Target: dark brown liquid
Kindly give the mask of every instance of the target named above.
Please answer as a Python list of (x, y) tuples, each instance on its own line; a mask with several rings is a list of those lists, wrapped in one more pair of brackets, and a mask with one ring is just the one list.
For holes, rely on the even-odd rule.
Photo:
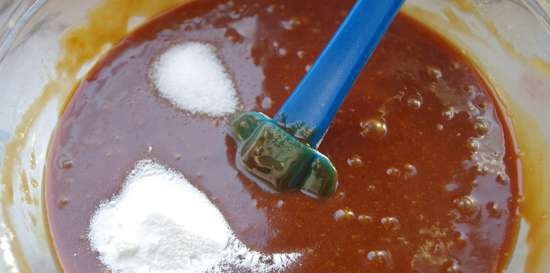
[(284, 0), (275, 1), (236, 0), (230, 1), (199, 1), (174, 10), (154, 20), (131, 35), (110, 52), (83, 81), (65, 110), (50, 149), (46, 189), (47, 211), (54, 242), (63, 267), (69, 273), (99, 273), (105, 270), (90, 247), (86, 237), (91, 216), (99, 204), (118, 192), (128, 173), (137, 161), (150, 158), (181, 172), (198, 188), (207, 194), (224, 215), (239, 239), (253, 249), (264, 252), (299, 251), (304, 255), (298, 264), (286, 272), (428, 272), (455, 272), (472, 273), (497, 272), (504, 266), (515, 239), (518, 186), (517, 165), (511, 138), (498, 108), (482, 79), (464, 57), (448, 43), (410, 18), (398, 16), (337, 116), (320, 149), (338, 167), (340, 184), (336, 195), (326, 200), (315, 200), (296, 193), (274, 195), (262, 191), (238, 172), (235, 166), (235, 143), (226, 135), (226, 120), (194, 116), (178, 109), (158, 95), (148, 76), (151, 64), (171, 45), (187, 41), (201, 41), (214, 45), (235, 82), (244, 110), (258, 110), (272, 116), (298, 83), (345, 16), (354, 1)]

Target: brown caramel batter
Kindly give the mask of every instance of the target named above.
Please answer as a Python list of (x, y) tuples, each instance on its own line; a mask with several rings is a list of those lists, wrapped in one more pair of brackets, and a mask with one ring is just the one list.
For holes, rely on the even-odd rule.
[(198, 188), (207, 194), (225, 216), (237, 236), (251, 248), (265, 252), (300, 251), (305, 256), (287, 272), (498, 272), (504, 265), (515, 240), (518, 185), (516, 157), (504, 119), (483, 80), (459, 52), (445, 41), (408, 17), (398, 16), (339, 113), (319, 150), (331, 158), (339, 171), (340, 186), (336, 195), (326, 200), (314, 200), (297, 193), (275, 195), (264, 192), (237, 172), (235, 165), (235, 145), (226, 133), (226, 120), (194, 116), (178, 109), (158, 95), (148, 76), (151, 63), (171, 45), (187, 41), (212, 43), (234, 79), (243, 108), (273, 115), (303, 76), (345, 16), (353, 1), (284, 0), (274, 1), (235, 0), (231, 1), (199, 1), (171, 11), (145, 25), (120, 43), (85, 78), (69, 103), (59, 124), (50, 149), (46, 193), (48, 215), (55, 246), (66, 273), (101, 273), (104, 268), (90, 249), (86, 236), (90, 217), (100, 203), (118, 192), (126, 176), (138, 160), (150, 158), (181, 172)]

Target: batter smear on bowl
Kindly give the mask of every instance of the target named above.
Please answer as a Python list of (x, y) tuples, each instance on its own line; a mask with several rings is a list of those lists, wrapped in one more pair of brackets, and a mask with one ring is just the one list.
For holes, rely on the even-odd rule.
[[(54, 244), (63, 269), (68, 273), (139, 272), (216, 272), (219, 260), (232, 249), (240, 254), (224, 261), (224, 272), (300, 272), (323, 273), (347, 272), (491, 273), (503, 270), (513, 249), (518, 224), (517, 207), (519, 177), (514, 145), (502, 111), (479, 73), (459, 51), (442, 38), (408, 16), (398, 15), (341, 109), (319, 149), (332, 160), (338, 171), (338, 192), (326, 199), (308, 198), (297, 192), (278, 194), (263, 190), (238, 172), (235, 160), (236, 146), (227, 133), (227, 121), (240, 111), (260, 111), (273, 116), (317, 57), (355, 1), (347, 0), (262, 0), (204, 1), (188, 3), (145, 24), (113, 48), (80, 83), (64, 112), (56, 130), (48, 155), (46, 195), (48, 218)], [(198, 233), (214, 247), (177, 247), (167, 234), (192, 238)], [(197, 202), (166, 202), (179, 190), (196, 194)], [(190, 228), (217, 222), (219, 233), (206, 239), (203, 230)], [(155, 170), (156, 178), (143, 175), (142, 166)], [(146, 234), (142, 240), (133, 240), (129, 234)], [(102, 216), (117, 212), (124, 214), (117, 219)], [(210, 254), (209, 258), (192, 256), (202, 251)], [(146, 218), (152, 214), (161, 208), (159, 217)], [(243, 265), (244, 255), (254, 256)], [(148, 265), (143, 258), (155, 256)], [(110, 252), (117, 243), (121, 251)]]

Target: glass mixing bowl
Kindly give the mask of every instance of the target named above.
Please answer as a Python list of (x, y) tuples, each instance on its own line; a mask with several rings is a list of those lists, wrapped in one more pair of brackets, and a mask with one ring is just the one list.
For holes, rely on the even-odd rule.
[[(49, 273), (60, 272), (49, 238), (43, 202), (43, 173), (48, 143), (63, 105), (79, 76), (83, 75), (105, 50), (142, 21), (186, 0), (90, 0), (84, 1), (62, 0), (0, 0), (0, 183), (2, 191), (0, 197), (0, 272), (12, 273), (23, 272)], [(550, 118), (550, 1), (544, 0), (408, 0), (403, 11), (420, 20), (449, 39), (468, 55), (495, 90), (510, 119), (522, 166), (524, 200), (521, 207), (522, 223), (516, 246), (507, 272), (550, 273)], [(61, 41), (74, 26), (79, 26), (78, 31), (88, 37), (107, 37), (91, 46), (84, 39), (70, 47), (63, 47)], [(90, 17), (96, 18), (95, 23), (90, 24)], [(109, 31), (115, 27), (124, 31)]]

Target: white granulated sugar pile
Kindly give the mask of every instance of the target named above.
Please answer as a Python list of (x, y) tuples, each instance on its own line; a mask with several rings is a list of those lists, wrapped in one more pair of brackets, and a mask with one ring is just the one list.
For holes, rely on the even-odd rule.
[(109, 201), (100, 205), (92, 218), (88, 235), (92, 249), (98, 252), (100, 261), (113, 272), (122, 273), (221, 273), (233, 268), (259, 273), (278, 272), (295, 262), (302, 255), (298, 253), (286, 253), (266, 255), (249, 249), (235, 237), (223, 216), (204, 194), (189, 183), (182, 175), (149, 160), (139, 161), (129, 176), (120, 194)]
[(174, 104), (182, 109), (195, 114), (200, 113), (215, 117), (219, 117), (236, 111), (238, 103), (235, 87), (221, 60), (217, 57), (216, 52), (214, 47), (208, 44), (193, 42), (189, 42), (173, 46), (160, 56), (159, 60), (152, 66), (151, 77), (161, 96), (167, 98)]

